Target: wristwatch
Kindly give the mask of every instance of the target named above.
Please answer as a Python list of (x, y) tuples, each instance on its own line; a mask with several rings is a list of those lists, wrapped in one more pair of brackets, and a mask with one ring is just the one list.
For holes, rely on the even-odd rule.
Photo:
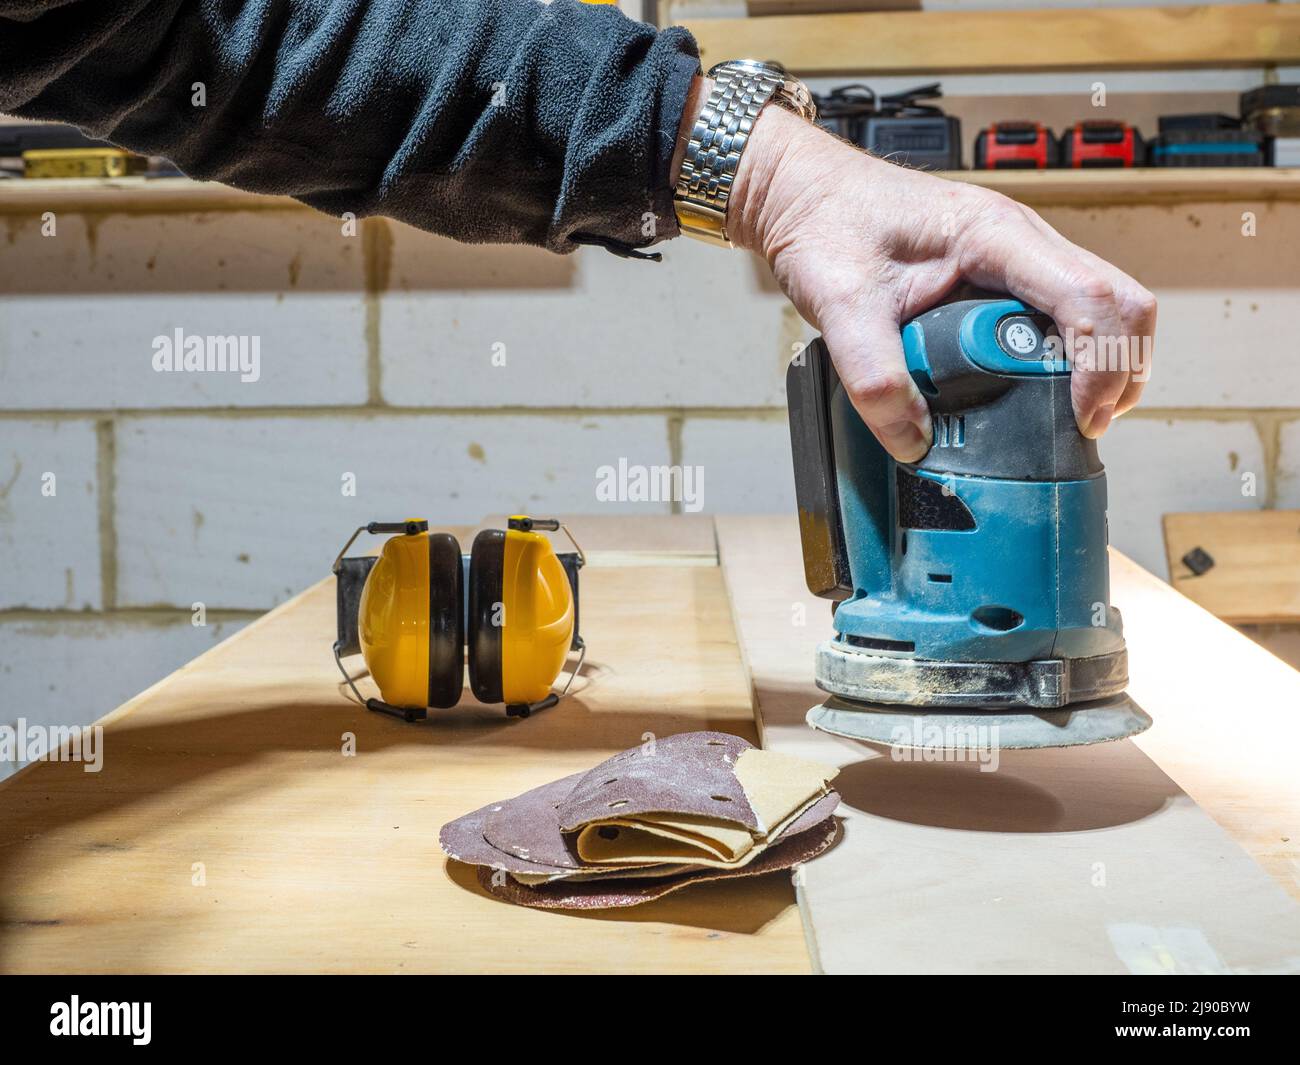
[(715, 65), (707, 74), (715, 83), (693, 127), (675, 189), (674, 206), (681, 233), (721, 246), (731, 247), (726, 224), (728, 201), (738, 164), (759, 113), (770, 100), (811, 121), (817, 113), (810, 91), (802, 82), (788, 75), (780, 65), (753, 60), (731, 60)]

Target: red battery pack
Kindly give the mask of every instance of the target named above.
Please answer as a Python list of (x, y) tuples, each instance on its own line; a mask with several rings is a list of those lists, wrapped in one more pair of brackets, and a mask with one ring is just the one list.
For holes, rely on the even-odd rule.
[(1129, 168), (1145, 165), (1145, 146), (1136, 128), (1122, 122), (1109, 120), (1080, 121), (1064, 133), (1061, 139), (1061, 166), (1068, 168)]
[(1014, 121), (997, 123), (980, 132), (976, 138), (975, 151), (975, 169), (1043, 169), (1059, 165), (1059, 150), (1056, 139), (1048, 128), (1037, 122)]

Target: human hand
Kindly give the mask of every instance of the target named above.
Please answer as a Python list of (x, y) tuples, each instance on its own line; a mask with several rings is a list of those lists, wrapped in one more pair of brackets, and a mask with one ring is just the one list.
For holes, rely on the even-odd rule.
[[(1061, 236), (1029, 208), (995, 192), (892, 164), (863, 152), (777, 106), (769, 104), (756, 123), (735, 178), (728, 209), (728, 230), (735, 243), (765, 256), (780, 286), (806, 320), (821, 332), (853, 405), (884, 446), (900, 461), (918, 461), (929, 448), (932, 434), (928, 407), (906, 369), (900, 336), (901, 324), (938, 303), (961, 281), (1012, 295), (1052, 316), (1063, 335), (1100, 340), (1153, 337), (1157, 307), (1152, 293), (1123, 272)], [(1150, 367), (1130, 357), (1110, 366), (1067, 350), (1072, 359), (1072, 400), (1080, 430), (1093, 439), (1137, 402)], [(701, 98), (707, 98), (708, 82), (701, 82)]]

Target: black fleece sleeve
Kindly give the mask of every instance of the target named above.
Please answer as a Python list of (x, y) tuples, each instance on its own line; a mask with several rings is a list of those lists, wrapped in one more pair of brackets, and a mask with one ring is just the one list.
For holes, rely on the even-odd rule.
[(662, 30), (629, 20), (613, 7), (533, 0), (0, 0), (0, 113), (67, 122), (130, 150), (171, 158), (186, 174), (260, 192), (288, 194), (328, 213), (381, 214), (465, 241), (531, 243), (564, 253), (585, 242), (626, 250), (676, 235), (669, 172), (675, 136), (698, 59), (695, 43), (683, 29)]

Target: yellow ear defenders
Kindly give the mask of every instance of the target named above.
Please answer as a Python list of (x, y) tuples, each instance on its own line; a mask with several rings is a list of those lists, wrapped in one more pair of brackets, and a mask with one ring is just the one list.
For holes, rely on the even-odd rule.
[[(370, 709), (415, 721), (426, 717), (426, 707), (449, 708), (461, 700), (466, 662), (472, 694), (483, 703), (505, 703), (508, 715), (522, 717), (555, 704), (566, 693), (585, 656), (585, 646), (578, 632), (578, 572), (585, 560), (580, 547), (560, 521), (512, 516), (506, 528), (478, 532), (467, 557), (451, 534), (428, 532), (428, 521), (374, 522), (356, 529), (332, 566), (337, 579), (337, 638), (333, 648), (337, 665), (357, 698)], [(363, 698), (342, 663), (342, 656), (361, 652), (383, 699)], [(377, 557), (343, 557), (362, 532), (391, 535)], [(573, 544), (574, 552), (557, 553), (541, 531), (563, 531)], [(551, 691), (572, 650), (581, 655), (561, 693)]]

